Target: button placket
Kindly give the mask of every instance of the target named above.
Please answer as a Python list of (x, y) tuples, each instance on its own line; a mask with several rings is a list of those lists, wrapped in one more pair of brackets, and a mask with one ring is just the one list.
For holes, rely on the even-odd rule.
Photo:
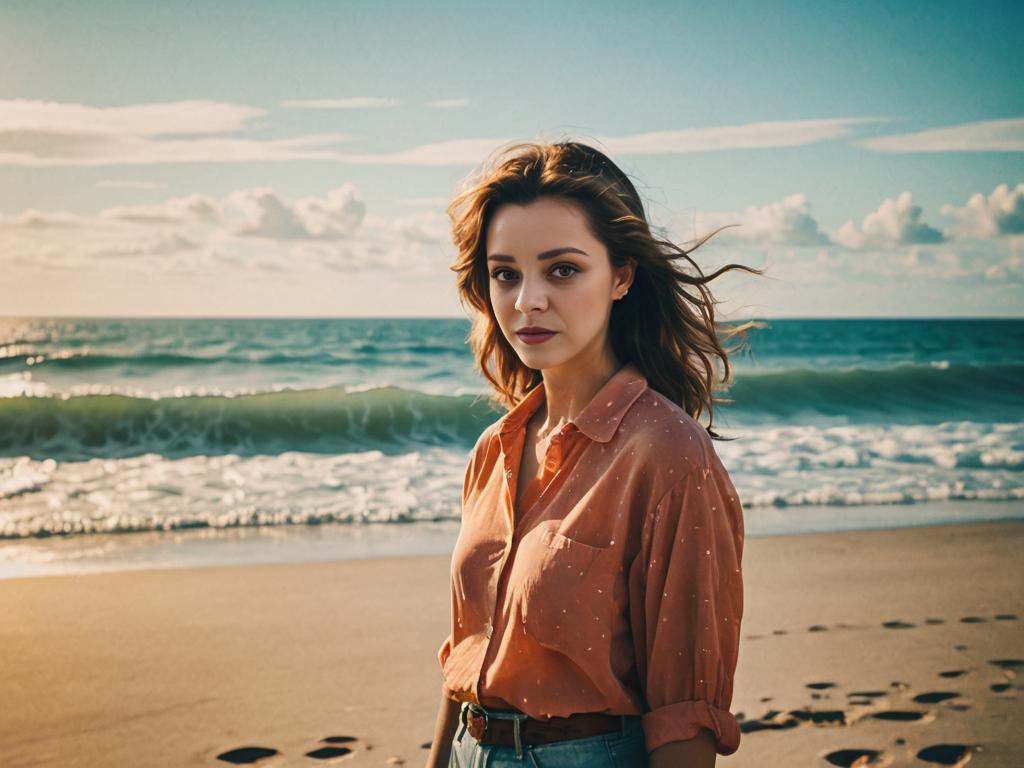
[(553, 472), (560, 466), (562, 457), (562, 439), (565, 429), (564, 429), (552, 437), (547, 451), (547, 455), (545, 463), (546, 469)]
[[(498, 575), (494, 595), (494, 599), (491, 605), (491, 618), (487, 620), (484, 629), (484, 634), (487, 641), (483, 648), (483, 659), (487, 659), (490, 649), (490, 645), (494, 632), (494, 617), (499, 609), (499, 601), (511, 550), (513, 528), (511, 519), (509, 519), (509, 536), (506, 540), (506, 544), (501, 565), (498, 570)], [(504, 497), (510, 516), (512, 508), (514, 491), (511, 482), (513, 477), (512, 460), (509, 456), (510, 452), (516, 450), (514, 443), (510, 448), (502, 442), (502, 452), (505, 457), (504, 463), (506, 480)], [(480, 686), (484, 672), (482, 664), (474, 686), (474, 692), (478, 699)]]

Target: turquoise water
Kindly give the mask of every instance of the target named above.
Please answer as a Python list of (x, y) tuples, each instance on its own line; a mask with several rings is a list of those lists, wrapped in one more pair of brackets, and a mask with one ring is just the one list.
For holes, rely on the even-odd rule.
[[(465, 343), (470, 324), (460, 319), (221, 320), (217, 319), (41, 319), (0, 320), (0, 538), (90, 537), (114, 532), (290, 526), (345, 522), (455, 522), (467, 453), (484, 427), (502, 414), (491, 409)], [(889, 525), (911, 524), (899, 508), (928, 502), (1024, 500), (1024, 320), (771, 320), (750, 335), (750, 351), (733, 359), (736, 379), (715, 412), (715, 431), (736, 440), (715, 443), (748, 512), (748, 525), (767, 533), (791, 530), (801, 507), (832, 509), (814, 524), (848, 528), (861, 508), (893, 505)]]

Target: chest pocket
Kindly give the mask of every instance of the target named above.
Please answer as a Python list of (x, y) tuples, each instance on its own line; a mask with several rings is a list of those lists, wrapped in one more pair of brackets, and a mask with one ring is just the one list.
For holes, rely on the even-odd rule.
[(522, 607), (524, 628), (541, 645), (566, 652), (573, 657), (586, 652), (588, 645), (596, 653), (601, 645), (610, 642), (617, 560), (617, 549), (613, 546), (599, 548), (548, 529), (529, 548), (529, 566), (521, 575)]

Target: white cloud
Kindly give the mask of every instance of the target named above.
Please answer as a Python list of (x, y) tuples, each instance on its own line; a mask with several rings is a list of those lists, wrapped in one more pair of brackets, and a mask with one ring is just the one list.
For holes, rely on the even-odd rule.
[(944, 238), (941, 232), (921, 221), (922, 208), (913, 205), (911, 192), (905, 191), (894, 200), (886, 199), (877, 210), (867, 215), (859, 226), (849, 219), (837, 232), (835, 236), (836, 241), (850, 248), (860, 250), (893, 248), (907, 245), (936, 243), (943, 242)]
[(6, 215), (0, 214), (0, 231), (7, 230), (33, 230), (64, 229), (87, 226), (93, 220), (89, 217), (58, 211), (41, 211), (34, 209), (28, 209), (22, 213), (13, 215)]
[(171, 140), (152, 140), (142, 137), (122, 135), (91, 135), (69, 132), (54, 134), (36, 132), (13, 138), (10, 133), (0, 130), (0, 165), (33, 166), (88, 166), (283, 161), (290, 160), (336, 160), (336, 154), (315, 147), (348, 140), (347, 134), (323, 134), (278, 140), (221, 139)]
[(764, 244), (799, 246), (814, 246), (825, 245), (830, 242), (829, 237), (818, 229), (818, 224), (810, 212), (810, 205), (805, 194), (800, 193), (786, 196), (783, 200), (760, 207), (750, 205), (741, 213), (701, 213), (696, 216), (696, 227), (701, 236), (719, 227), (737, 223), (738, 227), (725, 230), (715, 238), (728, 234), (743, 240)]
[(1024, 183), (1019, 183), (1011, 190), (1007, 184), (1001, 184), (987, 197), (981, 192), (974, 193), (962, 208), (948, 203), (941, 208), (942, 215), (955, 219), (956, 223), (950, 227), (949, 232), (960, 237), (987, 238), (1024, 234)]
[(398, 106), (403, 103), (398, 99), (381, 97), (352, 97), (354, 98), (332, 99), (288, 100), (279, 103), (284, 107), (308, 109), (367, 109), (384, 108)]
[(252, 119), (266, 115), (265, 110), (242, 105), (204, 100), (195, 100), (114, 107), (95, 107), (74, 103), (18, 99), (0, 101), (0, 138), (9, 134), (28, 135), (35, 132), (56, 135), (71, 133), (87, 135), (144, 136), (203, 133), (218, 133), (242, 130)]
[(895, 153), (950, 152), (993, 152), (997, 151), (1014, 152), (1024, 151), (1024, 118), (1006, 119), (976, 122), (923, 130), (916, 132), (885, 136), (859, 141), (855, 145), (880, 152)]
[(402, 275), (413, 277), (435, 274), (450, 261), (447, 217), (429, 210), (394, 219), (369, 215), (355, 186), (347, 183), (320, 196), (307, 196), (291, 202), (270, 188), (239, 189), (219, 199), (200, 194), (171, 198), (157, 204), (109, 207), (92, 216), (31, 210), (14, 216), (0, 216), (0, 269), (70, 270), (108, 268), (146, 273), (203, 274), (205, 270), (231, 268), (268, 272), (288, 270), (393, 271), (400, 267)]
[(365, 206), (352, 184), (347, 184), (329, 192), (326, 198), (305, 197), (290, 205), (269, 188), (239, 190), (226, 197), (224, 214), (227, 221), (233, 221), (231, 228), (234, 235), (245, 237), (259, 237), (274, 240), (338, 240), (352, 235), (359, 226), (365, 214)]
[[(647, 154), (673, 154), (721, 150), (806, 145), (847, 135), (853, 126), (861, 123), (884, 122), (887, 118), (863, 117), (753, 123), (741, 125), (642, 133), (616, 137), (580, 138), (616, 156)], [(357, 164), (428, 166), (473, 166), (523, 139), (510, 137), (488, 137), (459, 139), (425, 144), (391, 153), (361, 154), (330, 153), (326, 159)]]
[(148, 236), (143, 240), (133, 240), (127, 243), (104, 245), (85, 249), (85, 255), (89, 257), (112, 258), (128, 258), (144, 256), (157, 256), (195, 250), (201, 245), (178, 232), (170, 231), (161, 231)]
[(393, 231), (410, 240), (431, 244), (437, 244), (450, 241), (450, 221), (446, 215), (431, 211), (426, 211), (399, 218), (392, 221), (390, 225)]
[(477, 165), (500, 145), (512, 143), (510, 138), (470, 138), (419, 145), (410, 149), (391, 153), (367, 155), (344, 155), (345, 161), (363, 164), (373, 164), (423, 166)]
[(241, 105), (208, 101), (188, 101), (119, 107), (90, 107), (79, 104), (16, 100), (0, 100), (0, 165), (39, 166), (87, 166), (206, 162), (258, 162), (303, 159), (330, 159), (330, 154), (321, 147), (349, 139), (344, 133), (316, 134), (284, 139), (255, 139), (216, 137), (190, 138), (192, 134), (228, 133), (253, 128), (252, 121), (266, 114), (265, 110)]
[[(345, 133), (321, 133), (274, 139), (207, 135), (240, 132), (262, 126), (252, 122), (267, 115), (266, 110), (242, 105), (201, 100), (116, 107), (92, 107), (79, 104), (0, 99), (0, 165), (37, 166), (88, 166), (187, 163), (263, 162), (305, 160), (359, 164), (411, 166), (475, 166), (501, 147), (520, 140), (508, 137), (472, 137), (425, 144), (394, 152), (378, 153), (340, 152), (333, 146), (352, 139)], [(597, 143), (615, 154), (666, 154), (804, 145), (846, 136), (856, 124), (885, 122), (888, 118), (856, 117), (815, 120), (778, 121), (651, 132), (599, 139)], [(381, 98), (286, 100), (284, 106), (318, 109), (379, 108), (401, 104), (397, 100)], [(463, 106), (467, 100), (440, 100), (428, 103), (432, 108)]]
[[(724, 259), (750, 264), (754, 255), (763, 259), (767, 279), (781, 281), (791, 285), (821, 285), (838, 280), (876, 280), (880, 278), (898, 283), (909, 279), (942, 282), (970, 281), (983, 282), (987, 279), (1024, 280), (1020, 264), (1024, 259), (1024, 236), (1013, 236), (987, 244), (983, 241), (951, 240), (921, 220), (921, 209), (913, 204), (909, 191), (885, 201), (858, 226), (851, 219), (831, 237), (819, 229), (805, 194), (794, 194), (764, 206), (751, 206), (739, 213), (697, 213), (694, 218), (694, 239), (683, 244), (687, 245), (722, 226), (735, 225), (717, 234), (697, 251), (697, 260), (710, 267), (719, 257), (712, 245), (731, 241), (742, 250), (728, 247)], [(988, 209), (1010, 210), (1005, 189)]]
[(689, 153), (721, 150), (762, 148), (805, 145), (847, 136), (854, 126), (868, 123), (887, 122), (889, 118), (877, 117), (837, 118), (764, 122), (693, 129), (682, 129), (643, 133), (625, 136), (601, 138), (598, 142), (617, 155)]
[(209, 196), (196, 194), (184, 197), (172, 198), (155, 205), (116, 206), (104, 210), (98, 214), (99, 218), (141, 223), (172, 224), (184, 224), (193, 222), (217, 224), (221, 217), (221, 204)]

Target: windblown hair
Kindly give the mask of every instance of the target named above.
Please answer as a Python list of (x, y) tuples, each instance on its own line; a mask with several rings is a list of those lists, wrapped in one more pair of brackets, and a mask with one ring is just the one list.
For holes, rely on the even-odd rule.
[[(449, 267), (455, 273), (461, 303), (474, 308), (469, 341), (478, 368), (493, 387), (492, 403), (510, 408), (543, 379), (540, 371), (526, 367), (502, 333), (491, 306), (485, 237), (491, 218), (504, 202), (524, 205), (541, 198), (562, 198), (576, 203), (584, 214), (591, 233), (606, 246), (613, 270), (636, 261), (633, 281), (626, 296), (612, 303), (609, 332), (613, 350), (620, 360), (633, 363), (652, 387), (686, 410), (696, 420), (706, 407), (710, 418), (706, 430), (713, 439), (725, 439), (712, 430), (714, 402), (734, 402), (714, 395), (714, 390), (731, 384), (730, 355), (744, 348), (748, 329), (762, 326), (755, 321), (729, 328), (714, 319), (715, 301), (706, 284), (724, 272), (735, 268), (761, 275), (762, 270), (731, 263), (706, 276), (689, 254), (726, 226), (705, 235), (689, 251), (652, 234), (638, 193), (628, 177), (604, 154), (585, 144), (565, 141), (516, 143), (497, 150), (447, 207), (458, 257)], [(740, 346), (726, 349), (721, 342), (739, 334)], [(716, 376), (716, 357), (724, 366), (720, 383)], [(690, 263), (695, 274), (685, 271), (678, 259)]]

